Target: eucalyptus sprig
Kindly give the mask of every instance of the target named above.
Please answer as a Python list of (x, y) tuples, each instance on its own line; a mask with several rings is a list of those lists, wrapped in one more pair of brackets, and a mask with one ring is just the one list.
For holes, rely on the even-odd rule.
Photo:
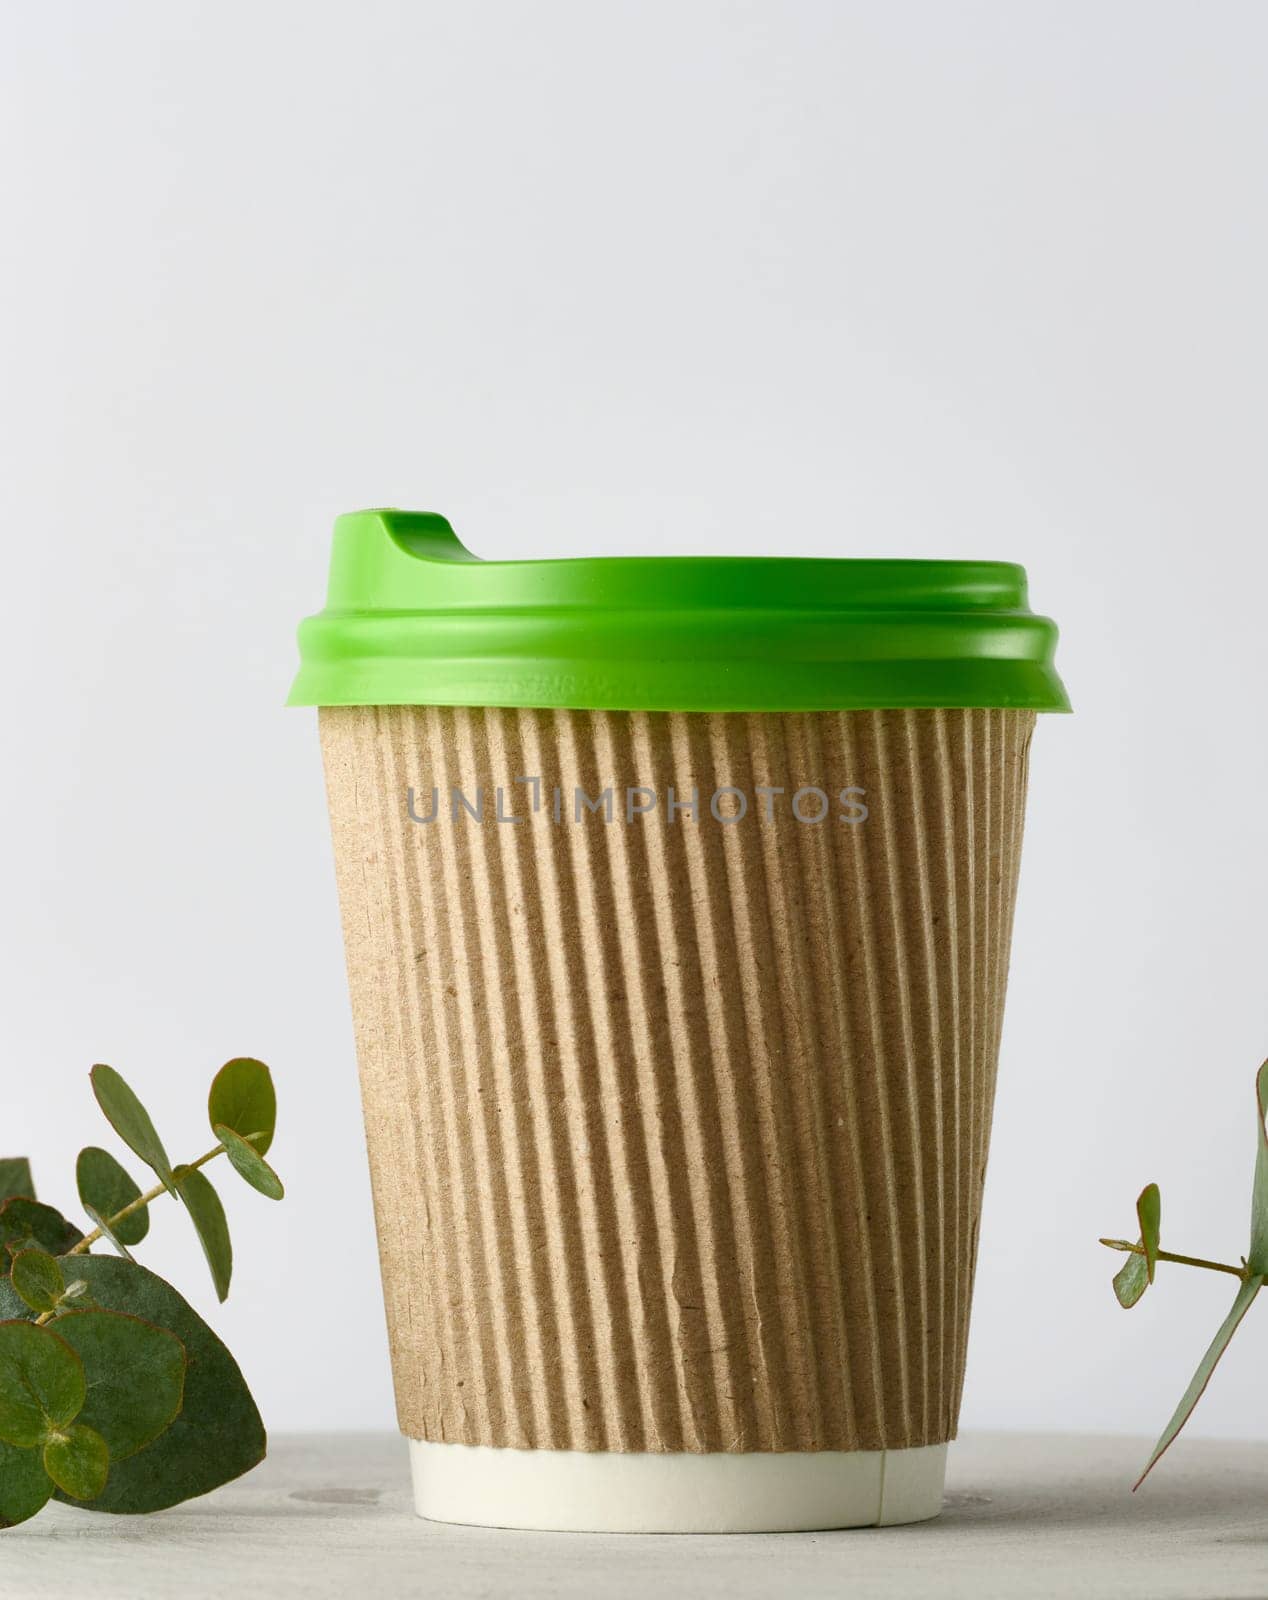
[[(98, 1104), (120, 1139), (160, 1180), (145, 1192), (111, 1153), (94, 1145), (81, 1150), (76, 1165), (77, 1192), (91, 1228), (86, 1232), (36, 1196), (27, 1158), (0, 1159), (0, 1407), (0, 1529), (38, 1513), (51, 1497), (114, 1514), (156, 1511), (213, 1489), (257, 1465), (267, 1449), (264, 1426), (237, 1364), (213, 1331), (171, 1286), (137, 1262), (130, 1251), (149, 1233), (149, 1205), (168, 1193), (180, 1201), (194, 1225), (221, 1302), (229, 1292), (233, 1260), (226, 1213), (204, 1168), (221, 1154), (249, 1185), (271, 1199), (282, 1199), (283, 1186), (264, 1156), (273, 1140), (277, 1102), (269, 1068), (253, 1058), (234, 1058), (218, 1071), (211, 1086), (207, 1111), (217, 1145), (187, 1163), (173, 1165), (147, 1111), (119, 1073), (101, 1064), (89, 1075)], [(114, 1247), (115, 1257), (90, 1254), (102, 1240)]]
[(1139, 1195), (1136, 1206), (1139, 1237), (1134, 1243), (1121, 1239), (1102, 1238), (1100, 1243), (1114, 1250), (1128, 1253), (1128, 1260), (1113, 1279), (1114, 1294), (1125, 1310), (1135, 1306), (1155, 1279), (1157, 1263), (1164, 1262), (1231, 1275), (1240, 1281), (1232, 1306), (1203, 1357), (1134, 1487), (1138, 1488), (1187, 1422), (1236, 1330), (1268, 1277), (1268, 1130), (1264, 1124), (1268, 1106), (1268, 1062), (1263, 1063), (1256, 1076), (1256, 1159), (1252, 1193), (1249, 1253), (1236, 1264), (1166, 1251), (1160, 1247), (1161, 1207), (1159, 1186), (1150, 1183)]

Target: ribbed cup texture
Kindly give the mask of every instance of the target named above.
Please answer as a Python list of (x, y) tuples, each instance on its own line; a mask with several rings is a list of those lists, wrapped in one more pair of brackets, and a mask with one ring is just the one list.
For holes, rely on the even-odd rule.
[(400, 1427), (413, 1438), (501, 1446), (620, 1451), (792, 1451), (900, 1448), (953, 1438), (959, 1409), (1021, 834), (1032, 712), (938, 710), (744, 715), (366, 707), (323, 709), (321, 720)]

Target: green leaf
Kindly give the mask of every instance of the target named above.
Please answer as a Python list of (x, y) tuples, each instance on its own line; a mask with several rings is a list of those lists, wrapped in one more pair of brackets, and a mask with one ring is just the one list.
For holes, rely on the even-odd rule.
[(87, 1378), (87, 1398), (78, 1419), (92, 1427), (106, 1440), (112, 1462), (123, 1460), (149, 1445), (171, 1423), (181, 1410), (187, 1362), (184, 1348), (178, 1337), (164, 1328), (125, 1313), (98, 1309), (70, 1312), (57, 1319), (57, 1333), (80, 1356)]
[(92, 1500), (100, 1495), (106, 1486), (110, 1463), (109, 1451), (105, 1441), (96, 1431), (86, 1425), (77, 1423), (67, 1430), (50, 1438), (43, 1451), (43, 1465), (48, 1475), (59, 1489), (76, 1501)]
[(49, 1329), (24, 1320), (0, 1322), (0, 1440), (20, 1448), (32, 1448), (41, 1442), (50, 1428), (65, 1428), (77, 1417), (85, 1401), (86, 1385), (83, 1365), (73, 1350)]
[(1251, 1235), (1247, 1265), (1252, 1273), (1268, 1275), (1268, 1131), (1265, 1127), (1265, 1115), (1268, 1110), (1268, 1061), (1260, 1067), (1256, 1077), (1257, 1152), (1252, 1196)]
[(22, 1196), (35, 1199), (35, 1191), (28, 1158), (0, 1158), (0, 1202), (16, 1196)]
[(10, 1254), (35, 1245), (54, 1255), (62, 1255), (82, 1240), (83, 1234), (56, 1209), (29, 1198), (15, 1196), (0, 1205), (0, 1250), (7, 1248)]
[(262, 1159), (255, 1149), (226, 1125), (220, 1124), (213, 1131), (224, 1146), (229, 1162), (251, 1187), (273, 1200), (281, 1200), (284, 1196), (283, 1184), (271, 1166)]
[(60, 1264), (56, 1259), (39, 1249), (33, 1248), (18, 1252), (13, 1258), (11, 1280), (15, 1290), (29, 1308), (39, 1314), (53, 1310), (64, 1292), (65, 1282)]
[(44, 1468), (40, 1452), (36, 1449), (20, 1449), (0, 1442), (0, 1529), (11, 1527), (34, 1516), (47, 1502), (53, 1491), (53, 1485)]
[(1148, 1285), (1148, 1270), (1145, 1258), (1142, 1254), (1130, 1253), (1123, 1267), (1115, 1275), (1112, 1281), (1114, 1292), (1123, 1309), (1130, 1309), (1141, 1299)]
[[(87, 1147), (79, 1153), (76, 1165), (77, 1186), (81, 1203), (98, 1218), (111, 1218), (140, 1198), (142, 1190), (109, 1151), (96, 1147)], [(139, 1244), (145, 1237), (151, 1224), (147, 1205), (118, 1222), (109, 1235), (112, 1241), (127, 1246)]]
[[(214, 1489), (247, 1471), (265, 1457), (266, 1437), (257, 1408), (230, 1352), (173, 1287), (143, 1266), (112, 1256), (76, 1256), (73, 1271), (85, 1278), (96, 1301), (109, 1309), (129, 1312), (176, 1335), (185, 1347), (188, 1361), (182, 1411), (150, 1447), (112, 1466), (105, 1492), (86, 1508), (111, 1513), (143, 1513), (163, 1509)], [(6, 1281), (0, 1279), (0, 1315), (20, 1315), (24, 1309)]]
[(88, 1216), (95, 1226), (120, 1255), (130, 1260), (135, 1259), (128, 1248), (112, 1229), (107, 1220), (94, 1209), (91, 1205), (85, 1204), (84, 1209)]
[(171, 1166), (162, 1143), (146, 1110), (121, 1075), (107, 1065), (98, 1064), (91, 1069), (90, 1077), (94, 1094), (102, 1111), (115, 1130), (132, 1151), (149, 1165), (170, 1192), (176, 1194)]
[(1137, 1213), (1140, 1230), (1140, 1240), (1145, 1252), (1144, 1259), (1146, 1264), (1148, 1283), (1153, 1284), (1160, 1241), (1160, 1192), (1157, 1183), (1150, 1183), (1141, 1193), (1137, 1201)]
[(276, 1121), (276, 1094), (269, 1069), (263, 1062), (249, 1058), (234, 1058), (221, 1067), (212, 1083), (208, 1104), (209, 1120), (213, 1128), (225, 1125), (244, 1139), (259, 1135), (250, 1141), (259, 1154), (264, 1155), (272, 1143)]
[[(1120, 1305), (1127, 1310), (1138, 1303), (1148, 1286), (1153, 1283), (1158, 1255), (1160, 1236), (1160, 1194), (1157, 1184), (1149, 1184), (1139, 1195), (1136, 1205), (1140, 1234), (1137, 1244), (1139, 1251), (1129, 1253), (1127, 1260), (1113, 1278), (1113, 1288)], [(1101, 1241), (1124, 1251), (1128, 1248), (1123, 1241)]]
[(1264, 1283), (1264, 1275), (1256, 1275), (1247, 1279), (1240, 1287), (1232, 1307), (1199, 1365), (1176, 1410), (1160, 1438), (1144, 1470), (1133, 1488), (1138, 1488), (1186, 1423), (1207, 1385), (1214, 1370), (1242, 1319)]
[(182, 1166), (176, 1173), (177, 1193), (186, 1206), (197, 1231), (212, 1277), (218, 1298), (222, 1302), (227, 1298), (232, 1272), (232, 1248), (224, 1210), (216, 1190), (200, 1170)]

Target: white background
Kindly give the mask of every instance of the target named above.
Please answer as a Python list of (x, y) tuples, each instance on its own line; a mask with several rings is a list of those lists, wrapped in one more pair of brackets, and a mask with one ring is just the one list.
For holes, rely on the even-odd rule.
[[(1172, 1269), (1131, 1317), (1114, 1305), (1098, 1234), (1132, 1232), (1135, 1192), (1157, 1178), (1171, 1247), (1233, 1258), (1244, 1249), (1253, 1145), (1252, 1072), (1268, 1050), (1265, 685), (1268, 9), (1241, 3), (671, 3), (27, 4), (0, 5), (0, 539), (4, 882), (0, 1016), (0, 1153), (32, 1152), (46, 1197), (70, 1201), (75, 1150), (104, 1136), (85, 1078), (95, 1058), (123, 1069), (150, 1104), (177, 1158), (207, 1147), (201, 1104), (213, 1067), (235, 1052), (263, 1055), (280, 1081), (282, 1207), (224, 1181), (239, 1252), (234, 1297), (217, 1311), (181, 1216), (159, 1206), (147, 1260), (188, 1288), (237, 1351), (273, 1428), (391, 1426), (390, 1385), (313, 713), (284, 710), (297, 618), (321, 604), (331, 518), (366, 503), (441, 509), (480, 553), (735, 552), (1012, 558), (1028, 565), (1034, 604), (1062, 623), (1061, 663), (1078, 714), (1039, 727), (964, 1423), (1157, 1432), (1232, 1296), (1229, 1280)], [(1267, 1310), (1250, 1317), (1196, 1416), (1207, 1432), (1268, 1434)]]

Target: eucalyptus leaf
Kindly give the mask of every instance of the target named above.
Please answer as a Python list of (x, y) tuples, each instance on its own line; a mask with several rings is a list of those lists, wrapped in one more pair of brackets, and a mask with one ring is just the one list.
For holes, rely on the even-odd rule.
[(227, 1298), (232, 1272), (232, 1247), (223, 1206), (214, 1187), (200, 1170), (183, 1166), (176, 1173), (177, 1192), (184, 1203), (194, 1224), (210, 1270), (218, 1298), (222, 1302)]
[(99, 1064), (92, 1068), (90, 1077), (94, 1094), (102, 1111), (115, 1130), (132, 1151), (152, 1168), (169, 1192), (175, 1193), (171, 1164), (147, 1111), (119, 1073), (107, 1065)]
[[(80, 1151), (76, 1164), (77, 1187), (81, 1203), (97, 1217), (111, 1218), (141, 1197), (142, 1190), (112, 1154), (98, 1147), (87, 1147)], [(144, 1206), (113, 1226), (110, 1235), (112, 1241), (126, 1246), (136, 1245), (146, 1237), (150, 1223), (148, 1206)]]
[(1129, 1309), (1139, 1302), (1148, 1286), (1148, 1270), (1145, 1258), (1142, 1254), (1130, 1253), (1122, 1268), (1116, 1273), (1112, 1281), (1114, 1292), (1123, 1309)]
[(11, 1278), (14, 1289), (29, 1308), (38, 1314), (53, 1311), (65, 1290), (65, 1282), (60, 1264), (54, 1257), (36, 1248), (19, 1251), (13, 1258)]
[(43, 1462), (45, 1470), (57, 1488), (76, 1501), (91, 1500), (100, 1495), (106, 1486), (110, 1463), (108, 1447), (100, 1434), (85, 1424), (76, 1423), (67, 1430), (52, 1437), (44, 1447)]
[(151, 1444), (181, 1411), (187, 1362), (184, 1347), (178, 1337), (164, 1328), (126, 1313), (100, 1309), (70, 1312), (57, 1320), (57, 1333), (80, 1357), (86, 1374), (87, 1396), (78, 1420), (94, 1428), (107, 1442), (112, 1463), (122, 1460)]
[(1205, 1389), (1214, 1370), (1246, 1312), (1264, 1283), (1264, 1275), (1253, 1275), (1243, 1282), (1229, 1312), (1204, 1356), (1171, 1419), (1161, 1436), (1145, 1468), (1134, 1487), (1138, 1488), (1184, 1426)]
[(273, 1169), (257, 1152), (255, 1148), (226, 1125), (218, 1124), (213, 1131), (224, 1146), (226, 1155), (230, 1163), (249, 1185), (270, 1199), (281, 1200), (284, 1196), (284, 1186)]
[(27, 1320), (0, 1322), (0, 1440), (20, 1448), (32, 1448), (41, 1442), (50, 1429), (65, 1428), (77, 1417), (85, 1401), (86, 1387), (84, 1368), (78, 1356), (58, 1335)]
[(225, 1125), (245, 1140), (249, 1138), (257, 1151), (263, 1156), (272, 1143), (276, 1121), (276, 1094), (269, 1069), (265, 1064), (252, 1058), (236, 1058), (227, 1062), (217, 1073), (210, 1090), (208, 1106), (209, 1121), (214, 1130)]
[(17, 1195), (35, 1199), (35, 1191), (28, 1159), (24, 1158), (0, 1158), (0, 1203)]
[[(76, 1256), (73, 1271), (86, 1280), (97, 1303), (110, 1309), (129, 1312), (176, 1335), (186, 1349), (187, 1365), (182, 1409), (170, 1426), (148, 1447), (112, 1467), (106, 1489), (87, 1509), (116, 1513), (142, 1513), (163, 1509), (215, 1489), (254, 1467), (265, 1456), (266, 1436), (256, 1405), (230, 1352), (174, 1288), (143, 1266), (115, 1256)], [(21, 1315), (24, 1309), (6, 1281), (0, 1279), (0, 1315)]]
[(1157, 1183), (1150, 1183), (1141, 1193), (1137, 1201), (1137, 1213), (1149, 1284), (1153, 1284), (1160, 1243), (1160, 1192)]
[(95, 1226), (120, 1255), (130, 1260), (135, 1260), (131, 1252), (112, 1228), (109, 1222), (89, 1204), (85, 1203), (84, 1208), (88, 1216)]
[(1268, 1110), (1268, 1061), (1260, 1067), (1256, 1077), (1256, 1101), (1257, 1151), (1253, 1185), (1250, 1241), (1248, 1263), (1250, 1272), (1268, 1276), (1268, 1131), (1265, 1126), (1265, 1115)]
[[(82, 1277), (74, 1277), (68, 1283), (54, 1311), (54, 1316), (59, 1317), (72, 1310), (98, 1309)], [(74, 1260), (76, 1264), (81, 1258), (67, 1258)]]
[(53, 1484), (44, 1468), (40, 1451), (34, 1448), (22, 1449), (0, 1442), (0, 1529), (11, 1527), (37, 1514), (48, 1501), (53, 1491)]
[(10, 1255), (33, 1244), (53, 1255), (63, 1254), (81, 1241), (84, 1235), (56, 1209), (30, 1198), (14, 1197), (0, 1205), (0, 1253), (6, 1248)]

